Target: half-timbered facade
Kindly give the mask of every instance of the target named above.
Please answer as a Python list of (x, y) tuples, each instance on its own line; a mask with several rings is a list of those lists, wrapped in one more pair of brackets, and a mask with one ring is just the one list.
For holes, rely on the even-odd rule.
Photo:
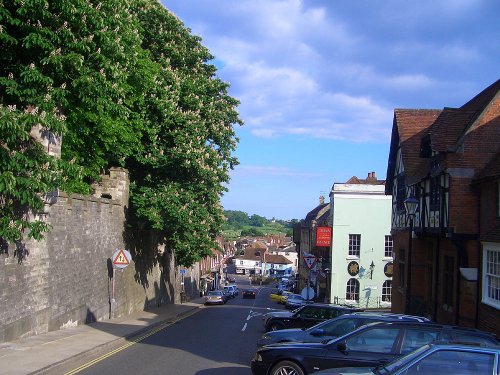
[[(480, 233), (485, 223), (480, 223), (480, 191), (473, 183), (500, 150), (500, 81), (497, 81), (461, 107), (438, 110), (395, 110), (387, 175), (386, 194), (392, 195), (392, 234), (394, 239), (395, 263), (392, 311), (425, 315), (439, 322), (479, 327), (482, 298), (478, 282), (484, 272), (481, 251)], [(413, 231), (409, 234), (409, 218), (405, 211), (404, 202), (409, 197), (418, 199), (418, 211), (412, 221)]]

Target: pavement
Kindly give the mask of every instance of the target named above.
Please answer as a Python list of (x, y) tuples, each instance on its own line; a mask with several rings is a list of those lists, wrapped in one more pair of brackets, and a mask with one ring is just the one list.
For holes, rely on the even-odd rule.
[(69, 374), (78, 372), (73, 370), (80, 366), (84, 366), (106, 352), (135, 343), (152, 331), (159, 330), (197, 312), (203, 306), (204, 298), (199, 297), (180, 304), (171, 304), (117, 318), (45, 333), (10, 342), (0, 343), (0, 374), (10, 375), (31, 374)]

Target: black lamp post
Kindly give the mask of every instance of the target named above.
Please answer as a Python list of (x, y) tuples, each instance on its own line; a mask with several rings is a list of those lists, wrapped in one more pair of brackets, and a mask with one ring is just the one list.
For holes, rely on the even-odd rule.
[(328, 268), (324, 268), (324, 271), (326, 275), (326, 303), (330, 303), (330, 277), (331, 269), (327, 267)]
[(404, 202), (406, 214), (409, 220), (409, 231), (408, 254), (408, 265), (406, 293), (405, 308), (405, 313), (410, 315), (411, 293), (412, 271), (412, 243), (413, 221), (418, 209), (419, 201), (413, 197), (408, 197)]

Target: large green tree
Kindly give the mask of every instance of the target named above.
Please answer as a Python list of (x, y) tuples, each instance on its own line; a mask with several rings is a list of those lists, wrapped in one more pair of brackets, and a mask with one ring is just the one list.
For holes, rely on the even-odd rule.
[(228, 85), (215, 76), (216, 68), (208, 62), (214, 57), (202, 46), (200, 38), (191, 34), (181, 21), (157, 2), (150, 0), (137, 1), (133, 11), (142, 24), (143, 49), (149, 51), (152, 61), (159, 67), (154, 73), (152, 84), (145, 99), (145, 118), (147, 130), (142, 141), (146, 146), (143, 152), (130, 159), (129, 166), (133, 183), (131, 187), (131, 208), (136, 220), (146, 222), (151, 227), (163, 232), (166, 243), (175, 251), (177, 260), (182, 264), (189, 264), (211, 253), (212, 249), (217, 248), (214, 237), (220, 232), (224, 219), (220, 198), (225, 190), (224, 185), (229, 179), (229, 170), (238, 162), (232, 155), (237, 143), (233, 125), (242, 123), (235, 109), (238, 102), (227, 94)]
[[(7, 241), (20, 240), (28, 228), (28, 235), (38, 238), (49, 228), (42, 222), (29, 217), (26, 213), (43, 207), (43, 194), (57, 187), (70, 192), (89, 192), (91, 183), (110, 166), (127, 166), (131, 177), (131, 212), (132, 224), (140, 222), (162, 233), (180, 264), (189, 265), (216, 247), (214, 239), (223, 221), (220, 199), (229, 176), (229, 170), (238, 162), (232, 155), (237, 142), (232, 125), (241, 123), (236, 111), (237, 101), (227, 94), (228, 85), (217, 78), (215, 67), (208, 62), (213, 58), (198, 38), (174, 16), (156, 1), (142, 0), (109, 0), (97, 1), (75, 0), (0, 0), (0, 199), (0, 237)], [(63, 137), (62, 160), (56, 160), (48, 156), (30, 133), (34, 125)]]

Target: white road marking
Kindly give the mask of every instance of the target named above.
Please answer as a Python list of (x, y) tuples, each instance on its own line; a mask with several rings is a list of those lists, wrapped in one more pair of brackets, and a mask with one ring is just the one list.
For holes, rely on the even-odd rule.
[(242, 332), (246, 330), (247, 324), (248, 323), (245, 323), (241, 331), (242, 331)]

